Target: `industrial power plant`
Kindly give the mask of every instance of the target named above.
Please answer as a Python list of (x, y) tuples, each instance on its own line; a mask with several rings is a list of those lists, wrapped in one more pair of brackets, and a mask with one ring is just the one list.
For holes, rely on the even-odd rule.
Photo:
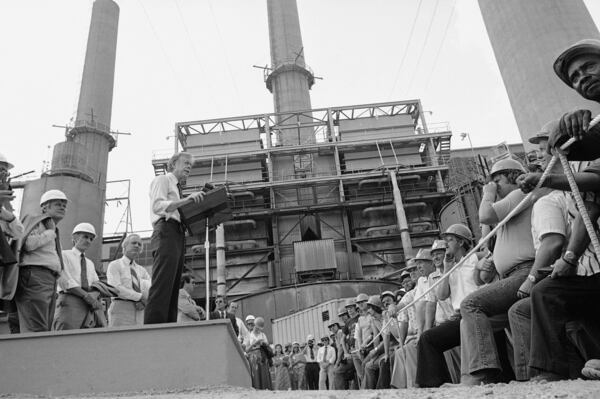
[[(403, 289), (400, 276), (410, 268), (409, 261), (430, 248), (453, 225), (460, 223), (472, 231), (474, 244), (483, 237), (478, 210), (495, 161), (511, 158), (533, 166), (536, 146), (530, 141), (545, 123), (573, 109), (590, 109), (593, 116), (600, 114), (600, 107), (559, 81), (551, 67), (557, 54), (581, 39), (600, 39), (600, 34), (583, 0), (505, 1), (477, 0), (522, 142), (466, 149), (451, 149), (453, 133), (448, 125), (427, 123), (431, 114), (417, 97), (312, 108), (310, 91), (321, 82), (311, 67), (302, 38), (297, 0), (266, 0), (271, 63), (262, 68), (265, 90), (272, 94), (273, 108), (257, 114), (212, 118), (199, 111), (197, 120), (174, 121), (174, 151), (155, 155), (147, 167), (157, 178), (171, 172), (170, 158), (179, 151), (193, 155), (193, 163), (182, 185), (181, 199), (200, 190), (226, 189), (228, 199), (219, 224), (201, 219), (200, 228), (190, 228), (184, 240), (184, 274), (193, 277), (190, 299), (207, 314), (206, 327), (154, 325), (142, 326), (149, 346), (165, 346), (160, 358), (174, 352), (185, 357), (185, 348), (176, 348), (179, 341), (192, 346), (191, 336), (204, 348), (202, 354), (214, 360), (214, 370), (205, 374), (216, 383), (250, 387), (247, 376), (254, 372), (246, 365), (227, 366), (246, 358), (240, 347), (219, 353), (213, 348), (231, 346), (229, 321), (215, 321), (212, 312), (219, 297), (238, 304), (238, 317), (252, 315), (264, 317), (264, 332), (271, 343), (306, 342), (306, 335), (327, 336), (330, 323), (337, 321), (338, 309), (361, 294), (374, 296)], [(99, 279), (106, 281), (108, 265), (126, 255), (127, 236), (138, 233), (143, 245), (137, 262), (152, 275), (152, 239), (149, 233), (136, 232), (126, 215), (125, 231), (114, 235), (104, 230), (110, 180), (110, 154), (118, 150), (119, 133), (111, 127), (118, 31), (130, 28), (120, 14), (119, 0), (94, 0), (75, 119), (65, 127), (65, 139), (54, 146), (50, 167), (35, 179), (13, 179), (11, 188), (21, 191), (20, 216), (39, 213), (41, 196), (50, 190), (61, 190), (68, 199), (68, 210), (60, 224), (60, 246), (64, 250), (74, 246), (71, 233), (82, 221), (94, 225), (96, 237), (84, 254), (92, 261)], [(102, 370), (97, 383), (52, 383), (60, 375), (28, 366), (37, 355), (49, 360), (57, 356), (42, 339), (52, 339), (57, 348), (70, 346), (68, 338), (84, 340), (74, 346), (75, 351), (94, 343), (110, 346), (111, 340), (136, 341), (134, 328), (88, 330), (78, 338), (51, 332), (0, 338), (0, 347), (6, 344), (7, 353), (27, 353), (9, 367), (20, 372), (33, 369), (39, 381), (27, 384), (0, 367), (0, 393), (75, 395), (103, 392), (133, 392), (145, 384), (151, 389), (170, 389), (150, 372), (136, 382), (116, 382), (118, 373)], [(0, 332), (8, 334), (10, 310), (0, 312)], [(187, 374), (179, 380), (181, 389), (199, 385)], [(191, 369), (203, 374), (210, 361)], [(152, 356), (137, 359), (144, 364), (152, 363)], [(71, 358), (73, 370), (85, 367)], [(168, 368), (177, 363), (178, 359), (166, 360)], [(110, 360), (99, 354), (99, 362)]]

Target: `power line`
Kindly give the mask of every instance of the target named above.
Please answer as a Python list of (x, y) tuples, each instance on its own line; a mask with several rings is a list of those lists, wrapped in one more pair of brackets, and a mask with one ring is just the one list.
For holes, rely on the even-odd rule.
[(406, 43), (406, 46), (403, 53), (402, 58), (395, 76), (394, 82), (390, 91), (388, 98), (391, 100), (400, 75), (402, 69), (407, 56), (409, 46), (412, 40), (413, 35), (416, 24), (420, 11), (421, 6), (422, 4), (422, 0), (419, 0), (417, 8), (410, 32), (409, 37)]
[(419, 70), (419, 66), (426, 47), (433, 23), (439, 4), (439, 0), (436, 1), (426, 34), (425, 40), (422, 46), (421, 45), (421, 50), (418, 58), (414, 72), (411, 77), (409, 84), (409, 87), (406, 93), (410, 92), (414, 84), (415, 77)]
[(425, 91), (429, 86), (430, 81), (432, 76), (435, 71), (440, 54), (446, 39), (447, 35), (456, 7), (457, 1), (455, 0), (449, 17), (444, 31), (442, 39), (438, 48), (429, 74), (424, 87)]
[(166, 62), (170, 69), (176, 82), (183, 94), (189, 106), (191, 103), (188, 93), (181, 81), (178, 77), (177, 73), (161, 41), (157, 31), (152, 23), (149, 15), (141, 0), (137, 0), (140, 6), (144, 12), (149, 25), (160, 48), (162, 52)]
[(239, 106), (241, 106), (243, 110), (244, 108), (243, 102), (240, 101), (240, 96), (239, 92), (229, 61), (225, 44), (224, 46), (223, 40), (220, 29), (216, 21), (217, 21), (212, 5), (211, 1), (208, 0), (209, 9), (211, 13), (213, 22), (215, 26), (219, 40), (220, 44), (220, 48), (223, 50), (224, 56), (225, 61), (227, 68), (236, 96), (235, 96)]
[[(198, 51), (195, 45), (191, 35), (184, 18), (181, 9), (179, 5), (178, 0), (173, 0), (176, 7), (177, 12), (182, 24), (184, 29), (195, 59), (202, 76), (208, 76), (204, 68)], [(218, 98), (214, 94), (214, 88), (212, 84), (212, 80), (208, 79), (209, 90), (213, 99)], [(217, 103), (216, 105), (221, 113), (221, 106)]]

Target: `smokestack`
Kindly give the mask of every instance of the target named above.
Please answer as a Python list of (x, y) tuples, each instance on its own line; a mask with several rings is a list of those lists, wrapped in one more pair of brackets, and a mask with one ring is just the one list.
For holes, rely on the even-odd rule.
[(98, 236), (87, 252), (88, 257), (94, 261), (99, 271), (104, 221), (104, 213), (108, 159), (108, 153), (117, 144), (110, 133), (110, 128), (119, 10), (118, 4), (111, 0), (95, 0), (93, 7), (77, 114), (74, 126), (67, 134), (67, 141), (59, 143), (54, 147), (51, 170), (40, 179), (27, 184), (23, 194), (22, 215), (40, 213), (39, 200), (44, 191), (51, 189), (59, 189), (67, 195), (69, 202), (65, 219), (58, 225), (61, 231), (61, 244), (64, 249), (72, 248), (71, 233), (74, 226), (81, 222), (88, 222), (94, 225)]
[(565, 85), (555, 74), (552, 67), (555, 59), (565, 48), (579, 40), (587, 38), (600, 38), (600, 33), (582, 0), (565, 1), (561, 0), (528, 1), (516, 0), (479, 0), (479, 5), (520, 133), (526, 148), (530, 150), (534, 148), (527, 139), (534, 136), (544, 124), (553, 119), (557, 119), (567, 111), (578, 108), (592, 109), (594, 115), (600, 111), (598, 105), (583, 99), (576, 92)]

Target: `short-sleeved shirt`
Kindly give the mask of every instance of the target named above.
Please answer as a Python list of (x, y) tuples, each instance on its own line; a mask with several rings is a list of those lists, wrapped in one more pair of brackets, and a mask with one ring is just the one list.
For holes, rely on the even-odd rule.
[(474, 271), (479, 259), (473, 254), (465, 260), (459, 268), (448, 277), (448, 282), (450, 290), (450, 299), (455, 313), (460, 312), (460, 306), (465, 297), (478, 289), (478, 287), (474, 279)]
[[(447, 298), (444, 300), (440, 300), (437, 296), (435, 287), (425, 297), (425, 301), (436, 303), (435, 321), (436, 325), (438, 325), (449, 319), (455, 313), (452, 305), (451, 298)], [(443, 274), (438, 270), (436, 270), (428, 276), (428, 280), (430, 288)]]
[[(503, 226), (498, 231), (493, 257), (495, 266), (499, 275), (502, 276), (515, 266), (528, 261), (533, 261), (535, 257), (535, 253), (531, 231), (531, 217), (532, 207), (529, 207), (515, 216)], [(526, 196), (521, 190), (514, 190), (504, 198), (494, 203), (492, 206), (499, 220), (503, 220)]]
[[(416, 318), (415, 309), (414, 305), (402, 312), (398, 312), (397, 318), (399, 322), (404, 322), (408, 323), (408, 331), (407, 336), (416, 334)], [(398, 306), (398, 310), (400, 310), (413, 301), (415, 297), (415, 288), (404, 295), (401, 300)]]

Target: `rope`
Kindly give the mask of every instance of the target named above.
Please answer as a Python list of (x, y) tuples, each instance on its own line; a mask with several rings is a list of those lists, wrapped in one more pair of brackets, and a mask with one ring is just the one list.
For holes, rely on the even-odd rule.
[[(527, 194), (525, 198), (493, 229), (484, 237), (462, 258), (449, 271), (444, 274), (432, 285), (410, 303), (402, 308), (397, 313), (405, 312), (412, 306), (413, 306), (452, 274), (456, 270), (469, 258), (474, 254), (505, 225), (515, 216), (530, 206), (530, 201), (533, 197), (535, 190), (540, 188), (559, 158), (561, 162), (571, 189), (574, 195), (578, 209), (584, 221), (585, 226), (594, 247), (596, 254), (600, 254), (600, 244), (597, 236), (582, 199), (566, 157), (563, 153), (560, 153), (552, 157), (543, 173), (534, 190)], [(377, 334), (372, 338), (371, 342), (381, 335), (384, 330), (389, 326), (394, 318), (390, 318)], [(575, 142), (575, 138), (571, 138), (560, 147), (560, 151), (565, 151), (569, 146)], [(600, 114), (590, 122), (588, 130), (600, 122)]]

